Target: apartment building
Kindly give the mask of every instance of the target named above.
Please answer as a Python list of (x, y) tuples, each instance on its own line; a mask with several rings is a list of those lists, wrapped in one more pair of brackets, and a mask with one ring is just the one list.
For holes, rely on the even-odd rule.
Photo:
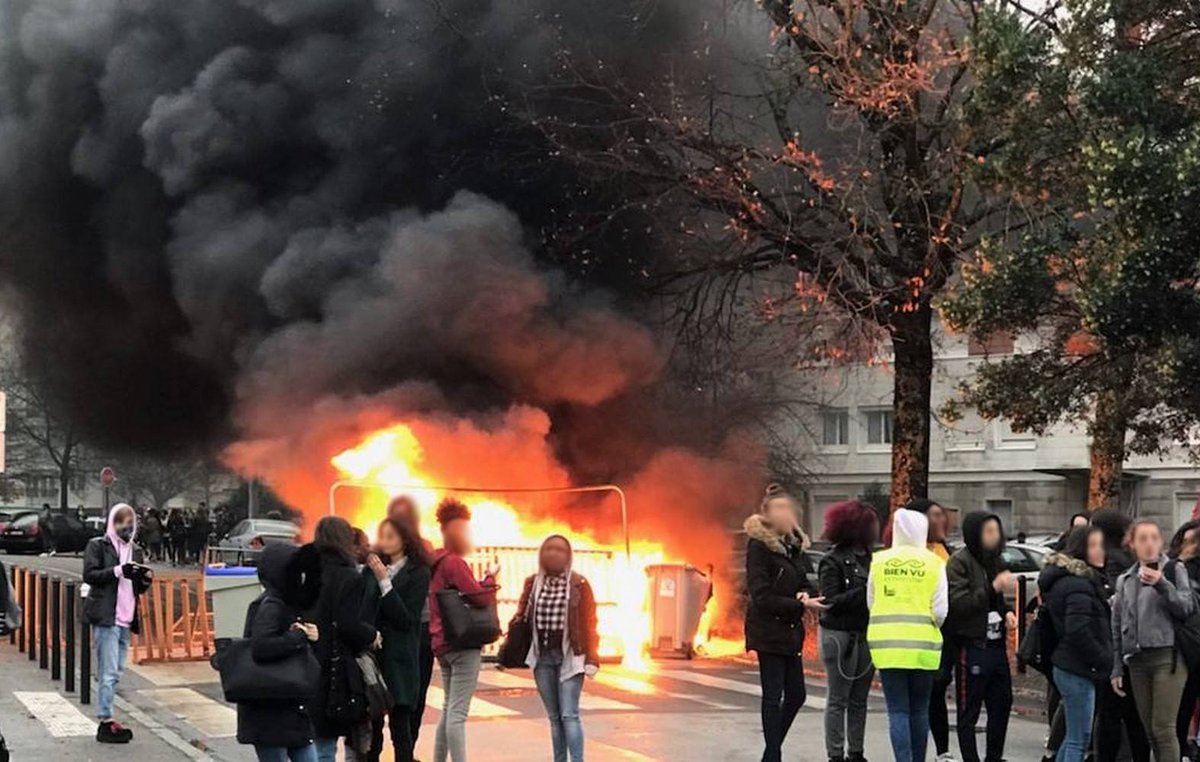
[[(1007, 526), (1028, 532), (1061, 530), (1072, 513), (1085, 509), (1089, 470), (1088, 439), (1081, 426), (1061, 425), (1041, 436), (1015, 431), (1003, 420), (985, 421), (971, 410), (954, 422), (942, 420), (937, 411), (963, 381), (968, 381), (981, 361), (1022, 349), (1022, 341), (1000, 336), (985, 345), (963, 336), (943, 333), (938, 337), (933, 390), (930, 496), (964, 512), (986, 508), (1002, 516)], [(808, 372), (819, 390), (820, 406), (813, 410), (800, 435), (814, 454), (810, 465), (813, 477), (807, 492), (808, 524), (819, 535), (825, 505), (869, 492), (874, 485), (887, 493), (890, 473), (892, 375), (885, 362), (881, 365), (840, 367)], [(1170, 527), (1189, 517), (1200, 496), (1200, 471), (1184, 446), (1177, 446), (1165, 458), (1133, 456), (1127, 461), (1120, 506), (1131, 515), (1151, 517)]]

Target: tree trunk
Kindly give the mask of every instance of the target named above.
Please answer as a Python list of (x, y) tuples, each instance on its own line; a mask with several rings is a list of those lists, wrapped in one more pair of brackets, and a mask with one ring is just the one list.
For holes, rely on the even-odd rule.
[(1127, 420), (1118, 408), (1115, 392), (1101, 394), (1097, 400), (1094, 420), (1090, 428), (1091, 439), (1090, 450), (1090, 470), (1087, 509), (1091, 511), (1107, 508), (1119, 508), (1121, 483), (1125, 453)]
[(59, 508), (65, 513), (69, 508), (69, 490), (72, 473), (70, 466), (62, 466), (59, 470), (59, 481), (60, 491)]
[(930, 447), (930, 414), (933, 353), (931, 335), (932, 307), (921, 303), (914, 312), (896, 313), (891, 329), (894, 357), (893, 429), (890, 502), (893, 512), (914, 497), (927, 497)]

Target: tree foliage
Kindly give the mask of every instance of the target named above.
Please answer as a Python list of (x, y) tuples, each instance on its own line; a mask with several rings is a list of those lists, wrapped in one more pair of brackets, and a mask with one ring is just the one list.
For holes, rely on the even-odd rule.
[[(1001, 229), (986, 237), (956, 292), (942, 306), (951, 323), (984, 337), (996, 331), (1021, 332), (1037, 340), (1033, 350), (983, 365), (974, 384), (964, 389), (963, 400), (988, 417), (1006, 416), (1016, 428), (1041, 433), (1062, 420), (1084, 424), (1092, 440), (1090, 508), (1112, 505), (1118, 496), (1122, 464), (1127, 453), (1158, 453), (1189, 436), (1200, 422), (1200, 395), (1192, 378), (1200, 356), (1200, 215), (1200, 84), (1196, 79), (1200, 16), (1192, 0), (1071, 0), (1056, 14), (1037, 16), (1019, 37), (1040, 41), (1042, 66), (1030, 73), (1029, 93), (1015, 119), (1037, 125), (1041, 130), (1012, 132), (1005, 154), (1046, 156), (1035, 172), (1024, 163), (994, 162), (995, 180), (1015, 194), (1042, 197), (1055, 212), (1017, 234)], [(1004, 62), (1013, 42), (980, 49), (981, 58)], [(1014, 27), (1033, 14), (1000, 13), (995, 28)], [(1046, 88), (1052, 88), (1061, 109), (1051, 111), (1038, 107)], [(1049, 148), (1040, 136), (1049, 128), (1059, 136)]]

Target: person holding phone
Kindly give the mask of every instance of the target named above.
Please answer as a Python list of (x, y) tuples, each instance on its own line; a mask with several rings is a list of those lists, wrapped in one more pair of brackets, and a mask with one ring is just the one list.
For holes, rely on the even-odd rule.
[(126, 503), (118, 503), (110, 509), (105, 535), (91, 539), (85, 547), (83, 561), (83, 579), (88, 588), (83, 610), (85, 623), (92, 625), (96, 656), (98, 687), (97, 692), (98, 742), (123, 744), (132, 740), (133, 732), (113, 720), (114, 695), (125, 668), (131, 633), (139, 633), (138, 596), (148, 588), (153, 578), (152, 570), (142, 564), (142, 549), (135, 544), (137, 518), (134, 509)]
[(803, 619), (806, 608), (823, 612), (826, 607), (809, 579), (811, 565), (803, 550), (809, 546), (809, 539), (799, 527), (795, 501), (780, 485), (772, 484), (767, 489), (758, 513), (749, 517), (743, 524), (748, 538), (746, 554), (746, 583), (750, 599), (745, 618), (746, 650), (757, 652), (762, 690), (761, 718), (764, 741), (763, 762), (781, 762), (783, 742), (806, 697), (801, 654), (805, 636)]
[[(1129, 541), (1137, 562), (1119, 577), (1112, 605), (1112, 637), (1115, 648), (1111, 676), (1112, 689), (1119, 695), (1132, 692), (1156, 762), (1179, 762), (1181, 755), (1175, 724), (1188, 674), (1187, 666), (1175, 648), (1175, 627), (1192, 613), (1196, 604), (1186, 569), (1177, 563), (1171, 566), (1169, 576), (1163, 572), (1167, 559), (1163, 554), (1163, 539), (1159, 526), (1150, 519), (1138, 519), (1131, 527)], [(1128, 665), (1129, 685), (1125, 684), (1124, 669)]]

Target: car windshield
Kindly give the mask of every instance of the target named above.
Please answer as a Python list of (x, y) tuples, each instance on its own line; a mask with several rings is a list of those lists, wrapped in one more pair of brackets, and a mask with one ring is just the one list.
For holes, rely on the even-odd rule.
[(1030, 573), (1039, 571), (1039, 565), (1026, 552), (1021, 549), (1008, 547), (1002, 552), (1002, 558), (1005, 565), (1008, 570), (1014, 573)]
[(292, 523), (288, 521), (278, 520), (254, 520), (252, 523), (252, 528), (254, 532), (277, 534), (293, 534), (297, 531), (297, 527)]

